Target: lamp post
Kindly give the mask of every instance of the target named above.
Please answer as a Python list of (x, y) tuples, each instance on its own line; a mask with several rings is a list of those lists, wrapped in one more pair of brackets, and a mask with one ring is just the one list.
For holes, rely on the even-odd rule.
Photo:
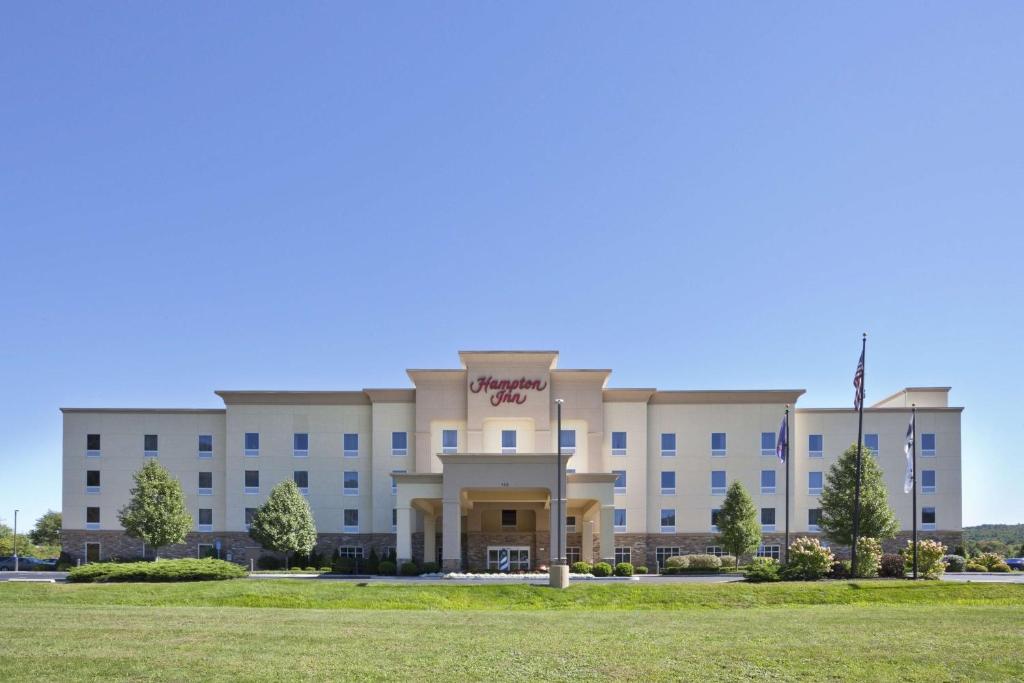
[(14, 571), (17, 572), (19, 571), (19, 562), (17, 550), (17, 519), (19, 510), (15, 508), (14, 513), (14, 532), (13, 545), (14, 567)]
[(564, 564), (563, 560), (562, 537), (562, 530), (564, 522), (564, 512), (562, 508), (562, 500), (563, 496), (562, 485), (563, 474), (561, 434), (562, 434), (562, 407), (565, 400), (556, 398), (557, 412), (557, 448), (556, 469), (557, 491), (557, 517), (556, 562), (559, 564)]

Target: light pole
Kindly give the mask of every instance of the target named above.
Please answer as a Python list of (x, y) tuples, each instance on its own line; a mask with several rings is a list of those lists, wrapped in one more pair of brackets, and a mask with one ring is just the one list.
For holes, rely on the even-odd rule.
[(562, 535), (562, 531), (564, 520), (564, 512), (562, 508), (562, 499), (563, 495), (562, 486), (563, 473), (561, 436), (562, 432), (562, 407), (565, 400), (556, 398), (557, 412), (557, 448), (556, 469), (557, 491), (557, 527), (556, 529), (557, 537), (555, 549), (556, 551), (556, 563), (563, 564)]
[(15, 508), (14, 513), (14, 532), (13, 545), (14, 567), (14, 571), (17, 572), (19, 571), (19, 561), (17, 551), (17, 519), (19, 510)]

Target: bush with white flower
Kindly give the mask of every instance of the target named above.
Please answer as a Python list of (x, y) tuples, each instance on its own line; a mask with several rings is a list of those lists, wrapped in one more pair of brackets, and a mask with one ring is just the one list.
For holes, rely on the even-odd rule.
[(789, 547), (787, 557), (787, 563), (781, 573), (783, 578), (787, 580), (818, 580), (828, 575), (834, 560), (834, 556), (830, 549), (821, 545), (817, 538), (802, 537), (795, 540)]

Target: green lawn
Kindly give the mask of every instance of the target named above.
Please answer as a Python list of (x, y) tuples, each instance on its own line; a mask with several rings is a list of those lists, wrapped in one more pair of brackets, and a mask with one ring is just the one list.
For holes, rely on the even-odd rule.
[(784, 680), (1019, 680), (1024, 678), (1024, 585), (884, 582), (797, 584), (578, 585), (565, 592), (529, 586), (368, 585), (281, 579), (191, 584), (65, 585), (0, 584), (0, 670), (5, 680), (106, 679), (222, 679), (279, 680), (286, 678), (365, 680), (537, 680), (542, 679), (745, 680), (753, 677)]

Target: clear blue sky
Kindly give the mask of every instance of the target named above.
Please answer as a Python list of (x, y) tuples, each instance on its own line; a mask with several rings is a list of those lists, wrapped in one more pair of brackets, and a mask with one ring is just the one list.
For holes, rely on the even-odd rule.
[(219, 406), (214, 388), (325, 389), (408, 385), (405, 367), (454, 367), (458, 348), (558, 348), (564, 367), (611, 367), (612, 385), (675, 388), (807, 388), (803, 405), (849, 405), (860, 332), (869, 331), (868, 398), (874, 401), (906, 385), (950, 385), (963, 412), (964, 523), (1024, 522), (1021, 409), (1024, 192), (1024, 7), (1019, 3), (496, 3), (273, 3), (11, 4), (3, 11), (0, 65), (0, 514), (9, 525), (16, 506), (27, 522), (60, 503), (61, 406)]

